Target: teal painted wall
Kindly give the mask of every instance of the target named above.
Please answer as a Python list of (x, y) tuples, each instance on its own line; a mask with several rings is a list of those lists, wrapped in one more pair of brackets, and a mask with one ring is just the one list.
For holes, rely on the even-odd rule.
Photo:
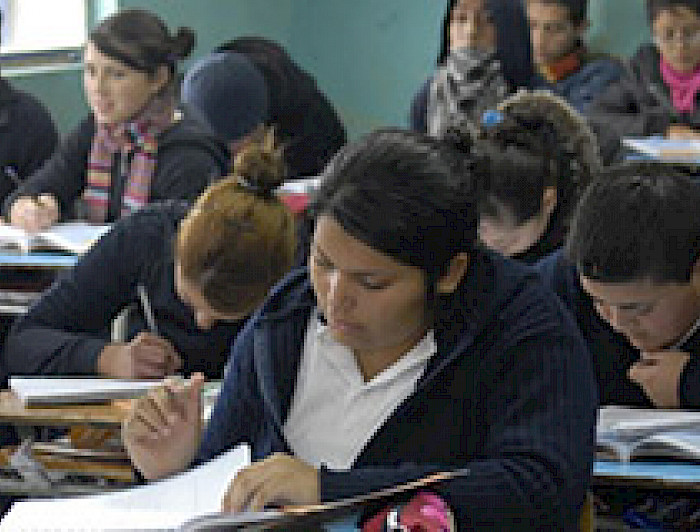
[[(195, 29), (199, 39), (192, 59), (202, 55), (220, 42), (245, 34), (259, 34), (283, 43), (302, 66), (311, 72), (339, 110), (353, 138), (375, 127), (385, 125), (405, 125), (411, 99), (415, 91), (432, 70), (437, 52), (440, 25), (446, 3), (441, 0), (118, 0), (119, 6), (147, 8), (161, 15), (172, 29), (184, 24)], [(590, 12), (591, 26), (589, 37), (592, 48), (628, 56), (649, 35), (642, 0), (591, 0)], [(62, 132), (66, 132), (77, 123), (86, 111), (80, 71), (70, 71), (37, 73), (11, 78), (17, 86), (36, 95), (47, 104)]]

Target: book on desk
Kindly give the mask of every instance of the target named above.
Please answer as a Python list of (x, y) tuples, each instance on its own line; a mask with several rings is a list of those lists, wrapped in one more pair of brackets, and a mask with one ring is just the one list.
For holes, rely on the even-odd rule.
[(0, 248), (13, 249), (21, 253), (28, 253), (35, 250), (55, 250), (70, 254), (80, 255), (87, 251), (94, 243), (110, 229), (110, 224), (95, 225), (79, 221), (58, 223), (46, 230), (35, 233), (30, 233), (21, 228), (0, 222)]
[(633, 153), (648, 159), (660, 162), (673, 163), (679, 163), (700, 164), (700, 141), (692, 140), (684, 140), (668, 139), (661, 137), (647, 137), (643, 138), (622, 138), (622, 145)]
[(633, 408), (608, 406), (600, 409), (596, 433), (598, 458), (626, 461), (642, 459), (672, 460), (700, 462), (700, 412), (691, 411)]

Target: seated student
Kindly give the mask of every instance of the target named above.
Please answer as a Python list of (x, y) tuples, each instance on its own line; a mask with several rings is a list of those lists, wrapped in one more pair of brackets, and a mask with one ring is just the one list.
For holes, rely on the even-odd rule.
[(475, 181), (469, 171), (469, 156), (437, 141), (411, 132), (384, 129), (342, 149), (324, 172), (314, 208), (316, 223), (309, 268), (288, 275), (236, 338), (219, 400), (200, 442), (199, 388), (203, 379), (194, 377), (186, 387), (174, 383), (138, 401), (124, 425), (123, 437), (134, 463), (148, 479), (162, 477), (211, 458), (242, 441), (250, 443), (255, 463), (237, 476), (224, 501), (225, 510), (257, 509), (270, 504), (304, 504), (355, 495), (438, 471), (468, 467), (471, 474), (435, 488), (455, 512), (458, 529), (565, 530), (573, 528), (590, 476), (596, 400), (587, 351), (571, 317), (531, 270), (475, 246), (477, 225)]
[(312, 77), (297, 65), (279, 44), (260, 37), (242, 37), (222, 45), (191, 67), (184, 78), (182, 90), (182, 100), (200, 112), (218, 135), (227, 141), (234, 152), (240, 139), (259, 123), (274, 127), (283, 147), (289, 177), (315, 176), (319, 173), (334, 154), (346, 142), (346, 133), (339, 117)]
[[(0, 198), (0, 202), (17, 187), (20, 182), (39, 168), (52, 153), (58, 140), (58, 135), (50, 114), (38, 100), (28, 93), (15, 89), (6, 79), (0, 78), (0, 140)], [(0, 11), (0, 26), (2, 23), (2, 11)]]
[[(581, 289), (590, 302), (587, 315), (580, 308), (578, 318), (583, 332), (588, 338), (596, 364), (600, 364), (611, 382), (599, 383), (602, 387), (626, 386), (627, 377), (640, 386), (650, 403), (661, 408), (700, 408), (700, 359), (697, 355), (700, 351), (700, 261), (699, 257), (700, 227), (697, 215), (700, 187), (690, 179), (663, 166), (626, 165), (607, 174), (586, 191), (573, 221), (566, 249), (570, 267), (560, 256), (559, 272), (574, 272)], [(627, 348), (600, 327), (588, 331), (594, 309), (611, 327), (626, 338), (634, 349)], [(549, 273), (556, 272), (557, 265), (548, 265)], [(580, 304), (569, 297), (569, 306)], [(596, 351), (606, 343), (609, 349)], [(609, 370), (614, 367), (618, 373)]]
[[(228, 346), (241, 327), (243, 319), (260, 303), (270, 287), (292, 267), (295, 244), (294, 218), (271, 193), (283, 178), (283, 160), (267, 139), (264, 145), (251, 143), (237, 156), (236, 175), (211, 185), (189, 211), (186, 202), (174, 201), (151, 205), (123, 219), (86, 254), (82, 256), (72, 271), (60, 280), (14, 325), (2, 354), (2, 371), (8, 374), (94, 374), (116, 377), (159, 377), (180, 370), (187, 374), (198, 370), (213, 378), (220, 378), (228, 356)], [(121, 310), (129, 305), (137, 307), (130, 318), (130, 341), (112, 343), (109, 336), (109, 324)], [(149, 296), (158, 334), (148, 331), (138, 294), (139, 286), (143, 286)]]
[(603, 54), (592, 54), (585, 48), (584, 35), (588, 28), (587, 12), (589, 0), (526, 0), (526, 6), (534, 58), (541, 81), (534, 86), (551, 90), (564, 98), (579, 112), (585, 113), (593, 100), (612, 82), (618, 80), (622, 72), (621, 62)]
[(582, 191), (601, 167), (597, 143), (594, 135), (583, 118), (563, 99), (546, 91), (522, 91), (500, 103), (496, 112), (486, 114), (475, 149), (485, 155), (485, 185), (487, 192), (480, 206), (479, 238), (487, 247), (527, 263), (533, 263), (557, 249), (564, 243), (571, 214)]
[(625, 75), (600, 95), (590, 108), (589, 117), (599, 137), (605, 161), (613, 161), (621, 156), (620, 138), (659, 135), (673, 139), (697, 139), (700, 135), (700, 38), (700, 0), (647, 0), (647, 9), (655, 43), (642, 45), (631, 61)]
[[(524, 9), (521, 3), (508, 0), (450, 0), (443, 23), (440, 50), (437, 63), (438, 71), (427, 80), (414, 97), (409, 118), (411, 129), (420, 132), (431, 132), (436, 126), (430, 126), (428, 117), (431, 92), (436, 90), (434, 79), (452, 72), (471, 81), (470, 91), (461, 98), (467, 102), (477, 98), (485, 100), (479, 108), (488, 107), (519, 87), (530, 87), (534, 76), (529, 37)], [(459, 54), (448, 64), (447, 57), (459, 50)], [(490, 94), (497, 99), (492, 101), (487, 99)]]
[[(60, 219), (77, 215), (95, 223), (112, 222), (150, 202), (168, 199), (194, 200), (210, 182), (228, 172), (228, 154), (224, 146), (208, 132), (206, 126), (176, 112), (177, 62), (189, 54), (194, 44), (194, 35), (190, 29), (182, 28), (173, 36), (158, 17), (145, 11), (133, 9), (119, 12), (101, 22), (89, 35), (85, 51), (84, 85), (91, 113), (61, 144), (46, 164), (29, 178), (5, 203), (5, 212), (11, 223), (32, 231), (48, 227)], [(74, 201), (81, 196), (83, 203), (83, 212), (73, 212)]]

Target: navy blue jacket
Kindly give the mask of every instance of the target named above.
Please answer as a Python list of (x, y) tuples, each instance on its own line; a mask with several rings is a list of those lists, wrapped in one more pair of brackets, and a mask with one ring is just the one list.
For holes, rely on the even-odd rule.
[(23, 180), (37, 170), (52, 154), (58, 140), (58, 134), (48, 111), (39, 101), (29, 94), (15, 89), (5, 80), (0, 77), (0, 202), (16, 187), (18, 179)]
[(623, 68), (620, 62), (612, 58), (604, 56), (588, 56), (585, 52), (582, 56), (582, 65), (576, 72), (556, 82), (551, 83), (540, 77), (534, 88), (539, 89), (547, 89), (563, 98), (580, 113), (585, 114), (593, 101), (611, 84), (617, 81), (623, 73)]
[[(323, 502), (363, 493), (437, 471), (468, 466), (471, 475), (445, 484), (438, 489), (455, 511), (459, 529), (548, 530), (573, 530), (591, 472), (596, 401), (594, 381), (586, 348), (571, 317), (531, 269), (493, 254), (477, 252), (472, 257), (470, 272), (453, 295), (438, 302), (435, 330), (437, 349), (416, 389), (374, 434), (349, 471), (320, 470), (320, 489)], [(307, 326), (317, 303), (306, 271), (301, 269), (284, 280), (241, 332), (233, 346), (220, 397), (206, 429), (196, 462), (205, 461), (241, 442), (249, 442), (256, 461), (274, 452), (292, 452), (283, 437), (283, 426), (292, 399)]]
[(109, 341), (109, 328), (111, 321), (123, 307), (132, 306), (135, 310), (129, 318), (129, 337), (147, 328), (137, 294), (137, 284), (143, 284), (148, 293), (160, 334), (171, 342), (184, 360), (184, 372), (202, 371), (211, 378), (221, 378), (228, 356), (230, 343), (241, 327), (242, 323), (218, 323), (206, 332), (198, 328), (191, 310), (176, 295), (174, 287), (174, 239), (179, 223), (187, 211), (187, 205), (182, 201), (148, 206), (119, 221), (76, 265), (68, 274), (60, 278), (28, 312), (16, 321), (8, 337), (0, 360), (3, 374), (73, 374), (84, 375), (95, 374), (98, 355)]

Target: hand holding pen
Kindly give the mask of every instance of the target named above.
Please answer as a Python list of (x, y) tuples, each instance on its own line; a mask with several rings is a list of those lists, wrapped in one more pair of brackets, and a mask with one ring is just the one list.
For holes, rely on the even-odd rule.
[(182, 366), (182, 360), (172, 344), (166, 339), (159, 336), (152, 308), (144, 287), (140, 284), (137, 289), (140, 301), (149, 330), (140, 333), (128, 343), (114, 343), (106, 345), (98, 357), (97, 367), (98, 373), (106, 376), (124, 378), (158, 378), (175, 374)]
[(58, 202), (56, 198), (50, 194), (42, 194), (37, 196), (20, 196), (12, 203), (9, 213), (9, 222), (13, 225), (20, 227), (29, 232), (34, 233), (49, 228), (59, 220), (60, 214)]

